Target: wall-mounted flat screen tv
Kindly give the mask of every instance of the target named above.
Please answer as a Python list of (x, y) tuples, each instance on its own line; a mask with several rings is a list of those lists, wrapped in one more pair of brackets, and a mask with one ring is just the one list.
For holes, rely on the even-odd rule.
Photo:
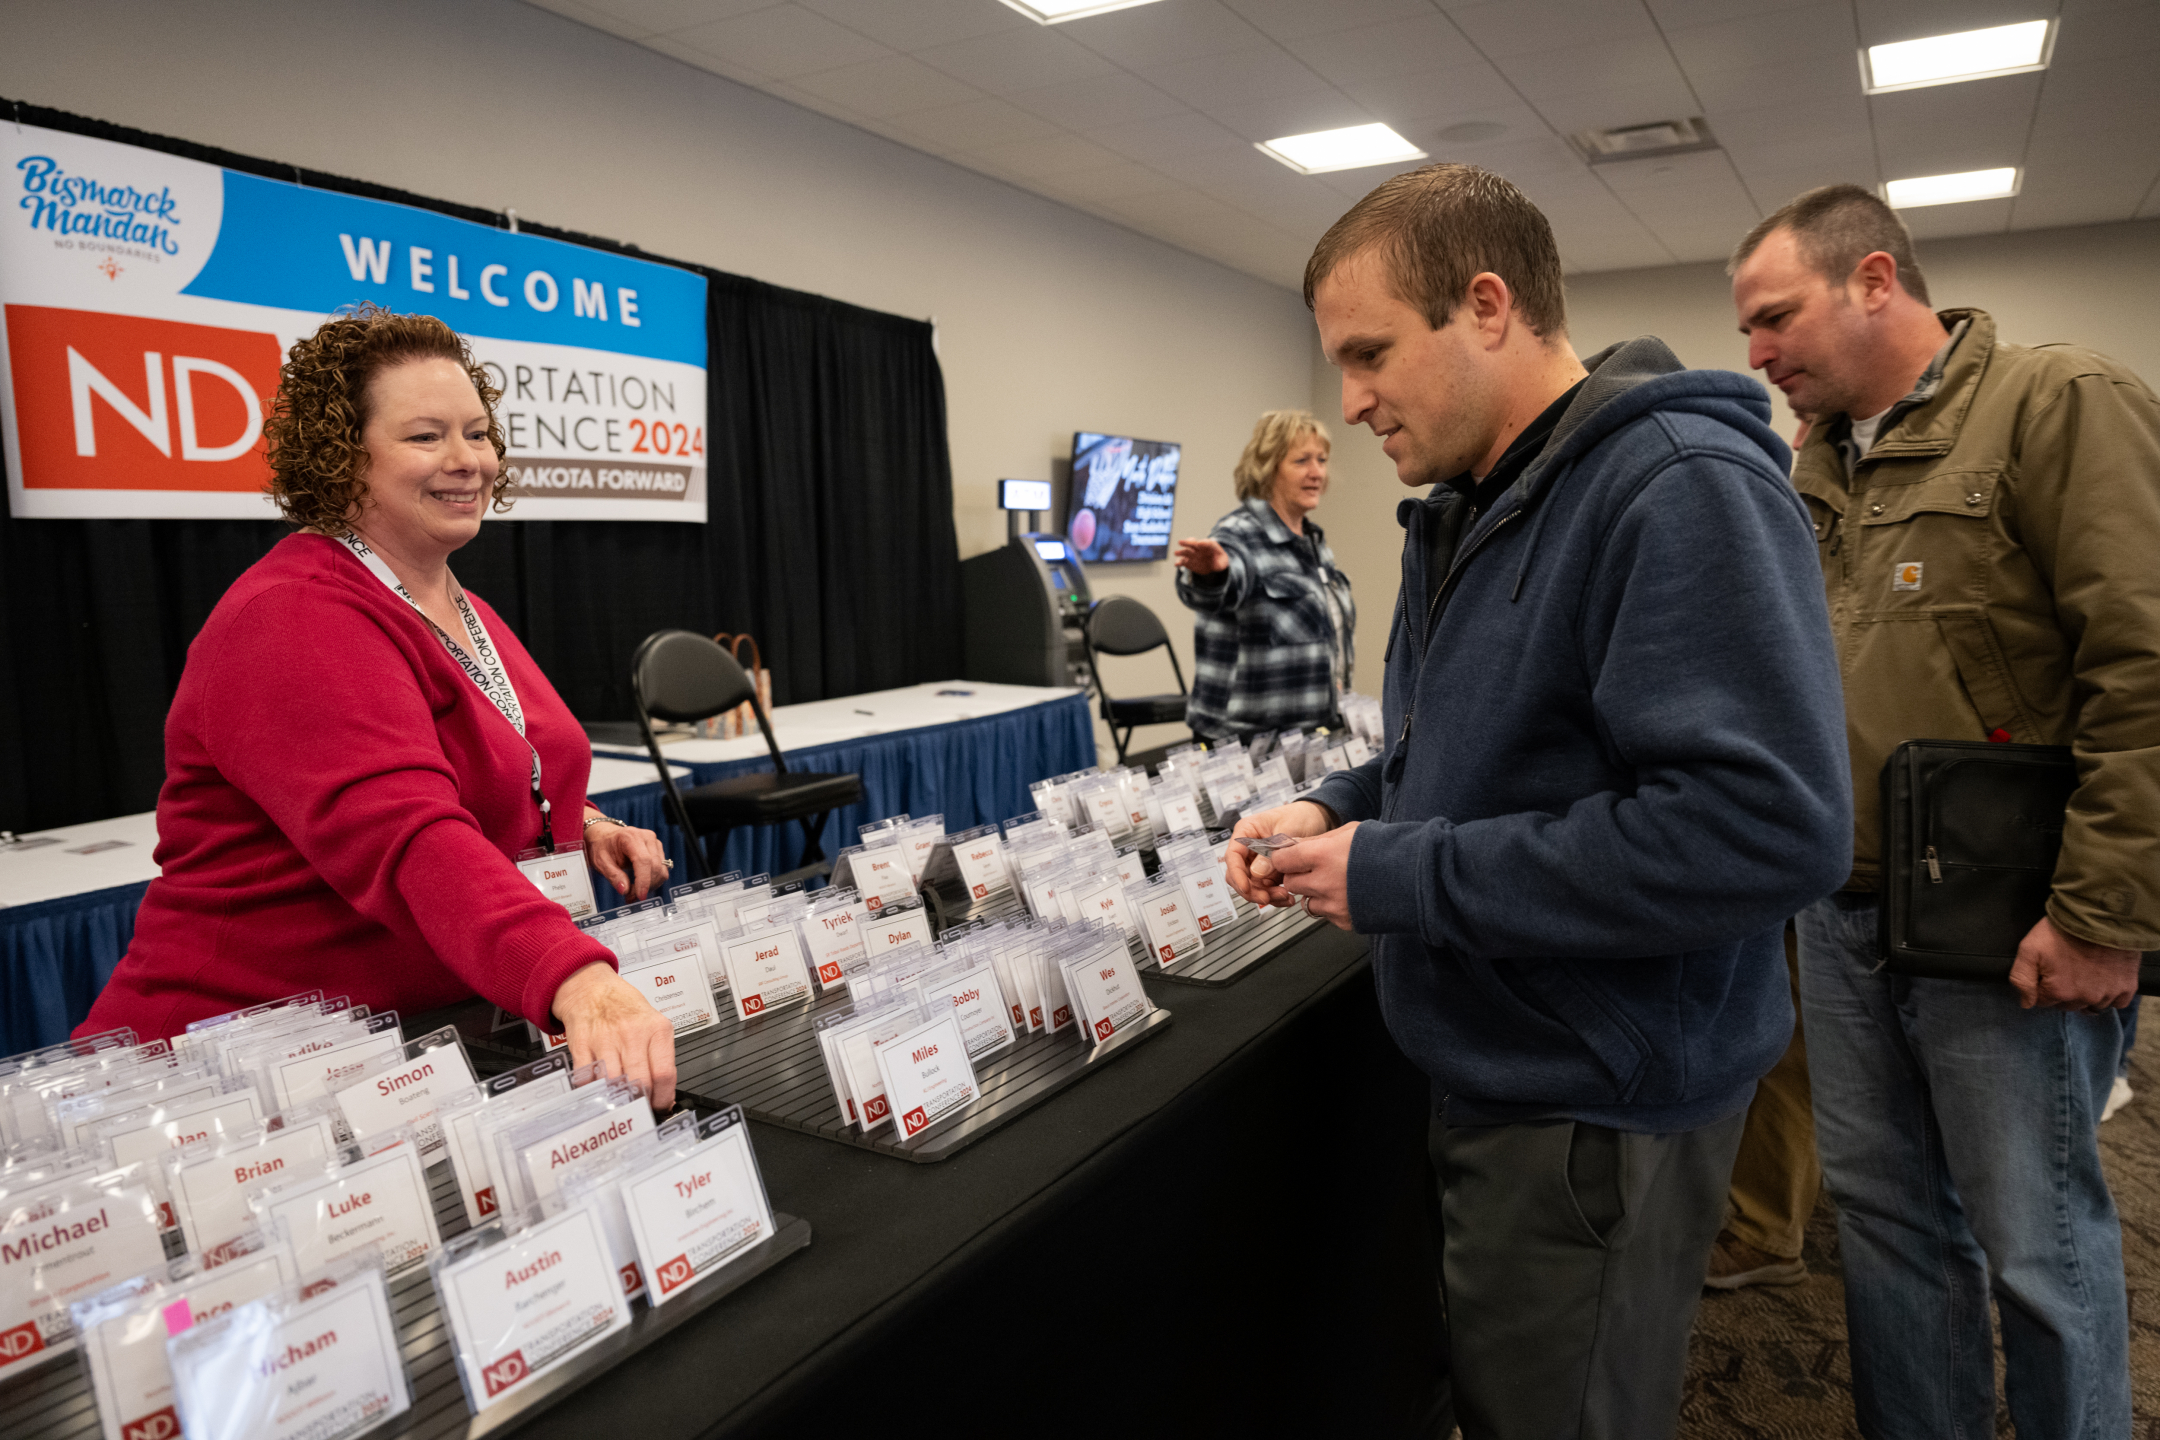
[(1162, 560), (1169, 551), (1181, 448), (1178, 444), (1080, 431), (1074, 436), (1067, 537), (1082, 563), (1092, 564)]

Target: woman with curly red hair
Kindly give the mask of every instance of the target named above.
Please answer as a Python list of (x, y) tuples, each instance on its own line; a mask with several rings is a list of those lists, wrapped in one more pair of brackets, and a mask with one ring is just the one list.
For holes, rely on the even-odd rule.
[(478, 995), (567, 1038), (574, 1058), (650, 1084), (659, 1106), (672, 1101), (674, 1065), (671, 1025), (614, 971), (612, 956), (516, 868), (515, 856), (554, 844), (581, 815), (586, 858), (624, 892), (642, 898), (668, 865), (656, 836), (600, 817), (584, 800), (591, 753), (581, 728), (499, 615), (457, 584), (448, 559), (477, 535), (486, 509), (509, 507), (495, 389), (455, 332), (435, 318), (358, 307), (292, 346), (266, 430), (273, 499), (298, 528), (234, 583), (195, 639), (166, 723), (167, 775), (158, 803), (160, 877), (147, 890), (131, 944), (79, 1033), (130, 1025), (144, 1038), (173, 1035), (194, 1020), (314, 988), (408, 1015)]

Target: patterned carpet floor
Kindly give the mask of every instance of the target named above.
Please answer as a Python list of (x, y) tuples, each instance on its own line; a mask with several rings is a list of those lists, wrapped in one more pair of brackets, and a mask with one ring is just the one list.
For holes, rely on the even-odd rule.
[[(1696, 1321), (1679, 1434), (1692, 1440), (1857, 1440), (1843, 1312), (1844, 1292), (1832, 1209), (1824, 1198), (1811, 1219), (1804, 1250), (1811, 1277), (1798, 1286), (1706, 1293)], [(2101, 1149), (2123, 1225), (2131, 1325), (2134, 1440), (2160, 1440), (2160, 1055), (2150, 1045), (2133, 1054), (2131, 1080), (2138, 1098), (2101, 1129)], [(2007, 1413), (1998, 1409), (1998, 1435), (2013, 1436)]]

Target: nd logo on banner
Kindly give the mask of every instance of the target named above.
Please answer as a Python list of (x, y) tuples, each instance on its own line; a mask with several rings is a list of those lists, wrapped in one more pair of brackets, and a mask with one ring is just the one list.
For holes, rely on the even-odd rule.
[(266, 406), (276, 391), (281, 355), (274, 335), (132, 316), (9, 304), (5, 311), (11, 376), (21, 432), (22, 482), (25, 489), (155, 490), (260, 492), (269, 474), (260, 442)]

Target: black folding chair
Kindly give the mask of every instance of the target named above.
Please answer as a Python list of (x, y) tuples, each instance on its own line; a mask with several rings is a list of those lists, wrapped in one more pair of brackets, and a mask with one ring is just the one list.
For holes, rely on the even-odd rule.
[[(1125, 596), (1109, 596), (1093, 603), (1083, 628), (1090, 664), (1101, 698), (1101, 715), (1110, 728), (1121, 765), (1126, 761), (1128, 744), (1134, 729), (1146, 725), (1184, 722), (1189, 695), (1168, 634), (1156, 614), (1142, 602)], [(1167, 651), (1179, 692), (1115, 700), (1105, 685), (1096, 657), (1098, 653), (1122, 656), (1142, 654), (1161, 646)]]
[[(774, 879), (776, 884), (831, 872), (818, 837), (830, 812), (863, 799), (859, 775), (790, 772), (775, 742), (767, 714), (757, 703), (754, 682), (733, 657), (707, 636), (673, 628), (652, 633), (640, 645), (633, 658), (630, 679), (640, 732), (661, 776), (671, 817), (687, 836), (693, 867), (701, 878), (721, 872), (725, 842), (732, 828), (798, 822), (806, 840), (799, 867)], [(653, 732), (653, 721), (693, 722), (726, 712), (745, 702), (750, 702), (774, 765), (774, 772), (745, 775), (679, 791)]]

